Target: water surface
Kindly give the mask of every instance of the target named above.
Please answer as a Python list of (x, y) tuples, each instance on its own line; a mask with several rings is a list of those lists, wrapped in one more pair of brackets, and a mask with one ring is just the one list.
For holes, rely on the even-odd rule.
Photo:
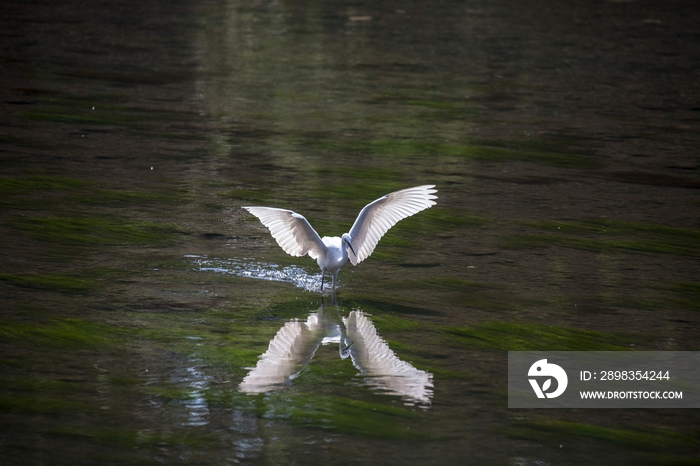
[[(660, 464), (697, 462), (699, 417), (694, 410), (507, 410), (506, 361), (508, 350), (698, 350), (699, 326), (700, 111), (698, 11), (694, 2), (426, 2), (148, 1), (134, 5), (115, 2), (4, 2), (0, 18), (0, 236), (3, 242), (0, 276), (0, 462), (11, 464), (513, 464)], [(287, 257), (257, 220), (239, 207), (267, 204), (304, 214), (321, 235), (342, 235), (365, 204), (392, 190), (427, 183), (438, 185), (439, 204), (392, 228), (368, 261), (342, 269), (337, 295), (319, 294), (320, 275), (313, 259)]]

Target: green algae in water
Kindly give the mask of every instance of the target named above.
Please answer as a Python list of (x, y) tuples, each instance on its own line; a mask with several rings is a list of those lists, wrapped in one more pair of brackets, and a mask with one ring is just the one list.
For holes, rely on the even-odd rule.
[(626, 235), (638, 233), (652, 234), (667, 237), (672, 237), (692, 239), (696, 240), (700, 238), (700, 231), (653, 224), (634, 222), (623, 222), (604, 219), (590, 219), (583, 222), (566, 222), (548, 221), (526, 222), (526, 225), (543, 229), (554, 230), (562, 230), (566, 232), (579, 233), (593, 233), (609, 235)]
[(292, 395), (274, 394), (258, 395), (261, 399), (257, 402), (261, 413), (266, 417), (283, 420), (307, 427), (331, 430), (348, 434), (383, 439), (419, 441), (432, 441), (434, 437), (421, 431), (420, 422), (424, 414), (404, 408), (388, 406), (382, 404), (328, 395)]
[(510, 147), (487, 145), (471, 141), (436, 142), (423, 139), (402, 138), (404, 139), (378, 139), (367, 141), (346, 141), (311, 139), (297, 139), (298, 143), (327, 151), (353, 153), (365, 153), (394, 158), (398, 157), (437, 156), (462, 158), (485, 162), (498, 163), (521, 161), (542, 165), (578, 169), (586, 169), (599, 168), (601, 164), (600, 160), (594, 156), (572, 151), (562, 152), (545, 151), (519, 148), (517, 141), (513, 141)]
[(266, 202), (273, 194), (271, 191), (267, 190), (245, 189), (244, 188), (240, 189), (237, 189), (225, 192), (223, 196), (234, 199), (239, 200), (258, 203)]
[[(375, 315), (379, 315), (379, 313), (392, 313), (400, 315), (419, 315), (430, 316), (439, 315), (438, 312), (427, 308), (417, 307), (407, 305), (399, 304), (394, 301), (377, 301), (374, 296), (370, 297), (366, 296), (357, 296), (352, 302), (352, 307), (360, 306), (364, 310)], [(379, 311), (374, 313), (373, 309)]]
[(82, 96), (78, 97), (65, 93), (55, 93), (49, 98), (41, 98), (37, 104), (32, 106), (31, 111), (16, 111), (15, 115), (31, 120), (87, 125), (118, 126), (137, 129), (143, 129), (148, 123), (183, 121), (190, 121), (195, 113), (184, 111), (163, 111), (152, 108), (141, 108), (125, 105), (129, 100), (125, 97), (106, 95)]
[(167, 244), (173, 241), (177, 230), (171, 225), (161, 223), (132, 221), (115, 218), (83, 217), (66, 217), (52, 216), (50, 217), (20, 217), (11, 222), (12, 226), (25, 231), (43, 240), (73, 243), (102, 244)]
[(543, 248), (553, 245), (597, 252), (648, 252), (685, 255), (697, 255), (700, 251), (700, 231), (659, 225), (605, 220), (591, 220), (584, 222), (559, 222), (549, 221), (525, 222), (526, 226), (555, 232), (558, 234), (519, 234), (502, 236), (500, 243), (501, 247), (512, 249)]
[(471, 327), (445, 327), (444, 331), (450, 338), (450, 342), (469, 348), (511, 351), (610, 351), (630, 350), (629, 345), (639, 340), (628, 336), (622, 336), (587, 330), (537, 324), (513, 323), (498, 321), (494, 321)]
[(657, 429), (639, 430), (606, 427), (589, 424), (551, 419), (534, 419), (514, 422), (515, 427), (509, 430), (510, 435), (517, 437), (538, 440), (545, 440), (561, 442), (570, 437), (585, 438), (641, 450), (663, 450), (694, 449), (700, 446), (700, 441), (697, 437), (673, 431)]
[(4, 393), (0, 395), (0, 411), (14, 411), (33, 414), (47, 414), (72, 413), (89, 410), (89, 405), (77, 402), (54, 398), (48, 398), (35, 396), (13, 395)]
[[(366, 179), (344, 176), (345, 167), (341, 167), (336, 170), (326, 169), (318, 171), (319, 182), (312, 186), (310, 193), (315, 199), (335, 199), (345, 203), (351, 201), (350, 205), (354, 205), (355, 212), (350, 212), (350, 218), (344, 220), (351, 224), (354, 218), (365, 205), (391, 192), (410, 187), (406, 182), (394, 176), (387, 179), (382, 179), (371, 177)], [(353, 170), (354, 174), (363, 173), (365, 170)], [(327, 179), (337, 180), (329, 186)], [(388, 171), (379, 168), (380, 173)]]
[(90, 386), (77, 382), (71, 382), (58, 379), (44, 378), (10, 378), (10, 375), (5, 374), (0, 379), (0, 387), (4, 393), (14, 393), (22, 395), (35, 394), (50, 394), (53, 398), (68, 394), (75, 394), (90, 393), (94, 390)]
[(82, 114), (71, 114), (59, 111), (53, 112), (47, 109), (46, 111), (32, 112), (24, 112), (19, 114), (26, 118), (35, 120), (44, 121), (64, 123), (72, 123), (101, 125), (112, 124), (116, 123), (118, 121), (123, 121), (125, 120), (113, 117), (111, 118), (96, 118), (84, 113)]
[(446, 291), (465, 291), (474, 292), (482, 290), (498, 289), (495, 286), (488, 284), (451, 276), (439, 276), (421, 280), (402, 280), (391, 282), (388, 286), (394, 287), (422, 289)]
[(401, 291), (408, 289), (415, 290), (426, 290), (432, 292), (439, 292), (435, 299), (444, 303), (456, 304), (461, 306), (495, 312), (501, 312), (511, 310), (516, 299), (523, 304), (531, 305), (532, 303), (524, 301), (508, 292), (501, 287), (456, 277), (438, 276), (421, 280), (389, 280), (383, 285), (385, 289)]
[(54, 144), (50, 144), (45, 141), (38, 141), (30, 137), (22, 137), (11, 135), (0, 135), (0, 144), (4, 145), (8, 145), (25, 148), (38, 149), (44, 149), (46, 150), (53, 149), (57, 146)]
[(73, 413), (77, 411), (91, 411), (91, 405), (81, 401), (69, 400), (78, 396), (91, 393), (91, 389), (80, 383), (48, 379), (11, 379), (6, 375), (0, 378), (0, 411), (11, 411), (35, 414), (44, 414)]
[(383, 331), (406, 332), (425, 330), (425, 325), (416, 321), (385, 313), (375, 315), (370, 315), (373, 323), (378, 330)]
[(65, 292), (80, 292), (85, 291), (97, 285), (97, 281), (61, 275), (18, 274), (0, 273), (0, 281), (4, 281), (15, 285), (25, 287), (46, 289)]
[[(461, 210), (442, 208), (437, 205), (432, 208), (419, 213), (422, 217), (420, 225), (423, 229), (428, 229), (428, 232), (434, 234), (464, 227), (476, 227), (484, 225), (491, 222), (489, 219), (469, 214)], [(439, 198), (440, 194), (438, 190), (438, 203), (440, 202)]]
[(132, 320), (138, 328), (128, 331), (137, 337), (147, 339), (152, 345), (185, 357), (195, 357), (205, 361), (209, 364), (227, 368), (228, 372), (233, 376), (243, 376), (249, 368), (255, 365), (260, 355), (266, 351), (270, 340), (277, 332), (281, 325), (279, 321), (249, 321), (248, 318), (237, 317), (235, 321), (224, 316), (218, 317), (207, 314), (176, 319), (169, 314), (141, 316), (134, 316)]
[(177, 202), (182, 197), (182, 192), (170, 192), (166, 193), (146, 191), (128, 191), (102, 188), (92, 182), (80, 179), (48, 175), (32, 175), (9, 178), (0, 178), (0, 201), (6, 206), (19, 209), (32, 210), (49, 210), (59, 206), (63, 208), (68, 207), (101, 205), (114, 206), (130, 206), (156, 202)]
[(86, 348), (109, 347), (121, 338), (122, 333), (119, 328), (108, 325), (96, 323), (80, 319), (64, 319), (44, 324), (32, 324), (7, 320), (0, 320), (0, 339), (20, 341), (40, 345)]
[(104, 189), (92, 189), (89, 194), (78, 194), (70, 196), (69, 200), (76, 203), (80, 203), (88, 205), (126, 206), (131, 208), (135, 205), (141, 206), (145, 203), (165, 202), (169, 203), (178, 202), (181, 198), (181, 193), (164, 193), (144, 191), (124, 191)]
[(684, 282), (680, 282), (675, 285), (673, 289), (680, 292), (687, 293), (700, 299), (700, 283)]
[(461, 101), (435, 100), (417, 99), (407, 99), (400, 102), (407, 105), (411, 105), (415, 106), (426, 107), (431, 109), (446, 110), (464, 110), (468, 108), (467, 102)]
[(16, 194), (28, 194), (43, 190), (69, 190), (85, 188), (91, 183), (78, 179), (46, 175), (36, 175), (34, 176), (11, 178), (0, 178), (0, 196), (4, 196)]
[[(252, 395), (241, 394), (234, 385), (228, 390), (208, 390), (202, 394), (210, 403), (227, 406), (235, 403), (240, 409), (254, 413), (257, 417), (272, 421), (289, 423), (308, 428), (326, 430), (347, 434), (374, 438), (394, 440), (429, 441), (436, 440), (433, 436), (421, 431), (420, 422), (424, 414), (407, 408), (318, 393), (312, 394), (303, 394), (286, 391)], [(146, 392), (171, 400), (186, 400), (191, 398), (192, 392), (188, 389), (148, 387)]]
[(700, 283), (681, 282), (674, 285), (671, 289), (678, 294), (672, 301), (679, 306), (696, 310), (700, 308)]
[(402, 262), (406, 259), (406, 249), (413, 250), (420, 248), (420, 244), (405, 238), (394, 232), (392, 233), (387, 233), (381, 240), (377, 247), (373, 252), (371, 257), (375, 260), (381, 261)]
[(48, 428), (42, 433), (67, 437), (80, 437), (99, 444), (114, 445), (126, 448), (136, 448), (148, 446), (157, 446), (161, 448), (171, 446), (198, 448), (212, 448), (217, 446), (218, 439), (211, 435), (185, 430), (181, 432), (175, 432), (167, 430), (146, 429), (134, 430), (126, 428), (122, 429), (110, 428), (93, 428), (86, 430), (68, 427)]
[[(338, 167), (328, 167), (318, 168), (312, 171), (321, 179), (342, 180), (342, 186), (370, 185), (370, 189), (378, 190), (378, 188), (371, 186), (377, 183), (381, 184), (384, 189), (392, 186), (399, 186), (403, 179), (403, 175), (400, 170), (382, 166), (374, 166), (367, 168), (340, 166)], [(339, 197), (343, 192), (337, 192), (335, 189), (337, 185), (333, 189), (329, 190), (329, 194), (335, 197)]]

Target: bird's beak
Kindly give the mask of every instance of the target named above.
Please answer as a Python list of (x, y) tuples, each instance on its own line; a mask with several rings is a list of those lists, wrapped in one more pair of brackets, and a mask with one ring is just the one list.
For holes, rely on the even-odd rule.
[(349, 242), (351, 241), (345, 240), (346, 244), (348, 245), (350, 249), (353, 253), (353, 255), (357, 256), (357, 255), (354, 250), (351, 243)]

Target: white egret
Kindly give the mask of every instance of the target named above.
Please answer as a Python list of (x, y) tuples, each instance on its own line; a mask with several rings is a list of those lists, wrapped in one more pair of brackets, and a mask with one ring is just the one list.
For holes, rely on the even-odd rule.
[(307, 254), (317, 261), (322, 273), (321, 290), (326, 272), (332, 275), (332, 288), (335, 289), (339, 270), (349, 260), (355, 266), (371, 255), (382, 236), (399, 221), (415, 214), (436, 204), (435, 185), (423, 185), (393, 192), (373, 201), (362, 209), (349, 232), (339, 237), (320, 237), (304, 216), (290, 210), (268, 207), (242, 207), (260, 219), (263, 225), (267, 227), (281, 248), (290, 255), (297, 257)]

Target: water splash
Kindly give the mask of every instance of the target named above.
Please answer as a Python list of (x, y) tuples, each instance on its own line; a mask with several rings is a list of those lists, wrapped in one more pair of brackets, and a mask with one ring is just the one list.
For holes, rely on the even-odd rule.
[[(321, 273), (312, 275), (303, 269), (293, 265), (285, 267), (281, 267), (277, 264), (256, 261), (250, 258), (234, 258), (228, 259), (208, 258), (207, 256), (185, 255), (195, 265), (197, 270), (204, 272), (210, 272), (234, 275), (236, 276), (290, 283), (306, 291), (318, 292), (321, 285)], [(330, 289), (330, 284), (324, 284), (324, 289)]]

